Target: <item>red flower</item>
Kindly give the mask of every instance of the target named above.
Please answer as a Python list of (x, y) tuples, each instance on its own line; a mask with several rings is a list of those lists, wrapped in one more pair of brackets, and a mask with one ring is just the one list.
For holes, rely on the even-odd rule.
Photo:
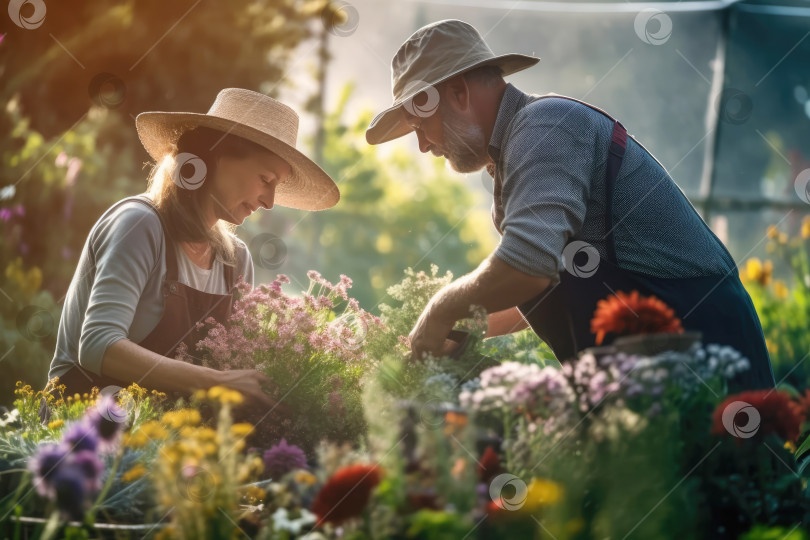
[(338, 525), (348, 519), (359, 516), (363, 511), (368, 503), (372, 491), (380, 483), (382, 472), (378, 466), (358, 464), (340, 468), (326, 483), (318, 493), (311, 509), (318, 517), (318, 525), (328, 522)]
[(500, 458), (493, 448), (492, 446), (488, 446), (480, 460), (477, 471), (480, 481), (489, 485), (490, 480), (502, 472), (500, 464)]
[(711, 432), (718, 435), (729, 434), (740, 439), (758, 437), (772, 433), (787, 441), (796, 442), (800, 433), (801, 417), (798, 408), (791, 400), (787, 394), (773, 390), (756, 390), (742, 393), (727, 397), (715, 410), (713, 416), (713, 423)]
[(607, 333), (613, 333), (619, 335), (627, 335), (661, 333), (682, 333), (681, 320), (674, 316), (674, 311), (662, 301), (654, 296), (646, 297), (640, 296), (638, 291), (634, 290), (629, 294), (620, 291), (604, 300), (599, 301), (591, 322), (591, 332), (596, 334), (595, 344), (600, 345)]

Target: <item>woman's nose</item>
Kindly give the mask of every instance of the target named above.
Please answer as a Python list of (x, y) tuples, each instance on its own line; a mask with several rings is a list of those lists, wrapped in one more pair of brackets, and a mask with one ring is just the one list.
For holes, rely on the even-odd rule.
[(260, 202), (264, 207), (266, 209), (272, 209), (274, 205), (274, 201), (276, 186), (276, 182), (269, 185), (265, 193), (260, 198)]

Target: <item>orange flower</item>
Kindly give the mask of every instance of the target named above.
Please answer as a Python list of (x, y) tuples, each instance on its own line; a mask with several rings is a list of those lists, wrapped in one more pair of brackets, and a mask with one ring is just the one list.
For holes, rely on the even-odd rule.
[(466, 414), (452, 411), (447, 411), (444, 420), (445, 420), (444, 431), (445, 435), (451, 435), (457, 433), (466, 427), (468, 420)]
[(595, 344), (601, 345), (607, 333), (613, 333), (617, 335), (627, 335), (661, 333), (682, 333), (683, 329), (680, 320), (675, 315), (673, 310), (662, 301), (654, 296), (646, 297), (640, 296), (638, 291), (634, 290), (629, 294), (620, 291), (604, 300), (598, 302), (591, 324), (591, 330), (596, 336)]

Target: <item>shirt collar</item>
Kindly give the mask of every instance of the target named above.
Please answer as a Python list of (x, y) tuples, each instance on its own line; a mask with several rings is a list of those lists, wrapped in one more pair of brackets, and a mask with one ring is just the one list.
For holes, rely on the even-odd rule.
[(508, 83), (502, 98), (491, 137), (489, 142), (488, 151), (491, 158), (497, 163), (500, 159), (502, 143), (508, 127), (517, 112), (522, 106), (524, 102), (525, 94), (510, 83)]

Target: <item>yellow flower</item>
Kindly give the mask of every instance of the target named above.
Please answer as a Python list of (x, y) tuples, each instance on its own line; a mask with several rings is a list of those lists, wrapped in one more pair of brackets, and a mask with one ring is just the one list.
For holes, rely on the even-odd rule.
[(179, 429), (185, 426), (197, 426), (201, 421), (200, 412), (195, 409), (181, 409), (174, 411), (169, 411), (164, 414), (161, 420), (162, 423), (174, 429)]
[(237, 391), (231, 390), (225, 387), (219, 386), (214, 386), (209, 389), (207, 394), (209, 399), (216, 400), (223, 404), (240, 404), (243, 400), (242, 395)]
[(162, 460), (171, 467), (178, 465), (182, 459), (184, 454), (178, 444), (167, 444), (161, 448), (160, 454)]
[(203, 441), (215, 441), (217, 437), (217, 432), (212, 428), (206, 426), (197, 429), (196, 436), (198, 440)]
[(296, 483), (308, 485), (314, 485), (317, 480), (315, 476), (311, 473), (303, 470), (300, 470), (295, 473), (293, 478)]
[(218, 447), (215, 443), (209, 442), (205, 442), (207, 443), (203, 443), (202, 447), (204, 452), (208, 455), (209, 455), (213, 456), (218, 454)]
[(545, 506), (556, 504), (562, 500), (563, 494), (563, 489), (561, 485), (549, 480), (534, 477), (527, 487), (526, 501), (522, 509), (528, 512), (534, 512)]
[(783, 447), (792, 453), (795, 453), (796, 449), (796, 448), (795, 444), (791, 441), (786, 441)]
[(241, 394), (237, 391), (231, 391), (225, 392), (220, 399), (221, 403), (226, 404), (232, 404), (237, 405), (243, 403), (243, 398)]
[(804, 240), (810, 238), (810, 216), (805, 216), (802, 221), (801, 228), (801, 236)]
[(230, 390), (226, 388), (221, 386), (213, 386), (208, 389), (207, 396), (210, 399), (215, 400), (219, 400), (222, 394)]
[(124, 435), (124, 439), (123, 441), (124, 445), (135, 449), (143, 447), (151, 441), (144, 433), (142, 429), (132, 433), (128, 433)]
[(65, 421), (61, 419), (57, 419), (48, 423), (48, 428), (54, 430), (52, 429), (57, 429), (63, 426)]
[(168, 432), (159, 422), (152, 420), (141, 425), (137, 433), (141, 434), (148, 440), (165, 440), (168, 436)]
[(251, 434), (254, 428), (252, 424), (248, 423), (239, 423), (231, 425), (231, 433), (236, 437), (245, 437)]
[(266, 497), (266, 492), (262, 489), (256, 486), (250, 485), (252, 486), (248, 486), (242, 490), (242, 495), (247, 501), (252, 502), (263, 502)]
[(789, 294), (788, 289), (784, 281), (780, 280), (775, 280), (773, 283), (774, 294), (778, 299), (783, 300), (787, 298)]
[(771, 239), (775, 239), (779, 236), (779, 231), (777, 227), (773, 225), (769, 225), (767, 228), (767, 238)]
[(749, 282), (756, 282), (763, 286), (767, 286), (771, 279), (773, 269), (773, 265), (771, 261), (765, 261), (764, 263), (757, 258), (751, 258), (746, 263), (742, 276), (743, 280)]
[(781, 244), (786, 244), (788, 241), (788, 236), (785, 232), (780, 232), (778, 236), (778, 242)]
[(773, 264), (770, 260), (766, 260), (763, 264), (763, 273), (761, 283), (763, 286), (767, 286), (771, 280), (772, 275), (773, 271)]
[(741, 275), (744, 281), (749, 282), (758, 282), (762, 272), (762, 265), (761, 261), (757, 258), (749, 258), (746, 262)]
[(122, 481), (126, 483), (131, 482), (140, 478), (147, 472), (144, 466), (140, 464), (136, 464), (132, 468), (122, 475)]

